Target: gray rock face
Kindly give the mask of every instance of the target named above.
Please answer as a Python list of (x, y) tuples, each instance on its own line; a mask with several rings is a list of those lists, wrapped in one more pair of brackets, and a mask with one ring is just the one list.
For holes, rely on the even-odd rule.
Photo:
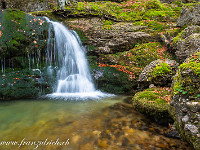
[(98, 51), (105, 54), (112, 53), (116, 53), (116, 52), (128, 50), (134, 47), (137, 43), (141, 43), (149, 41), (149, 42), (154, 40), (153, 39), (152, 36), (146, 33), (142, 32), (131, 32), (115, 31), (111, 31), (105, 30), (107, 31), (93, 31), (97, 34), (89, 33), (88, 35), (90, 36), (90, 34), (94, 37), (89, 40), (89, 44), (93, 44), (94, 46), (98, 47)]
[(64, 11), (65, 7), (66, 3), (67, 4), (69, 0), (56, 0), (58, 1), (58, 5), (62, 11), (63, 9)]
[(131, 23), (127, 23), (121, 22), (117, 23), (117, 22), (113, 23), (113, 24), (110, 29), (104, 29), (104, 22), (102, 19), (98, 18), (90, 18), (92, 19), (84, 18), (80, 18), (82, 19), (77, 19), (69, 22), (69, 24), (73, 24), (75, 26), (80, 26), (85, 27), (82, 30), (88, 38), (87, 43), (83, 44), (92, 45), (98, 48), (97, 49), (96, 52), (105, 54), (114, 53), (121, 51), (124, 51), (132, 49), (138, 43), (143, 43), (156, 41), (155, 37), (148, 34), (144, 32), (138, 32), (138, 30), (147, 28), (144, 26), (136, 26)]
[(194, 6), (189, 6), (183, 7), (181, 11), (181, 15), (178, 19), (177, 22), (177, 26), (184, 27), (182, 26), (189, 25), (200, 25), (200, 5), (192, 5)]
[(181, 32), (178, 36), (173, 39), (173, 43), (172, 43), (171, 47), (175, 52), (176, 57), (178, 58), (180, 62), (182, 62), (188, 57), (191, 55), (200, 48), (200, 26), (189, 26)]
[(200, 63), (200, 58), (199, 56), (200, 52), (196, 52), (195, 55), (192, 56), (186, 59), (184, 63), (180, 65), (180, 69), (177, 72), (173, 81), (172, 87), (172, 91), (171, 114), (173, 117), (177, 129), (182, 138), (191, 143), (196, 150), (200, 150), (200, 97), (200, 72), (195, 72), (200, 68), (198, 67)]
[[(140, 75), (138, 80), (139, 84), (140, 89), (141, 88), (149, 86), (150, 84), (161, 85), (161, 86), (166, 85), (172, 82), (172, 78), (175, 73), (176, 68), (177, 70), (178, 64), (175, 60), (168, 60), (170, 59), (164, 60), (159, 60), (161, 59), (154, 61), (150, 63), (150, 64), (145, 67)], [(167, 71), (165, 67), (169, 68), (167, 69)], [(164, 64), (166, 65), (161, 65)], [(157, 66), (157, 70), (156, 68)], [(156, 74), (155, 72), (156, 70)]]
[[(57, 0), (4, 0), (4, 4), (6, 8), (14, 9), (18, 9), (25, 12), (42, 11), (48, 10), (58, 5), (57, 2)], [(2, 3), (0, 3), (0, 8), (3, 8)]]

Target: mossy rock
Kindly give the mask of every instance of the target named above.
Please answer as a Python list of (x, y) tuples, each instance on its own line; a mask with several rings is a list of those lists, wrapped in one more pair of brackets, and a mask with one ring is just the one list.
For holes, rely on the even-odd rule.
[(136, 93), (132, 100), (133, 100), (132, 102), (135, 109), (142, 113), (143, 113), (149, 116), (155, 121), (160, 124), (164, 124), (166, 125), (170, 122), (172, 122), (172, 120), (168, 112), (170, 105), (169, 107), (170, 98), (169, 100), (170, 94), (170, 89), (168, 88), (154, 88), (150, 89), (147, 89), (141, 92)]
[(198, 51), (187, 59), (186, 59), (184, 63), (180, 65), (179, 69), (178, 69), (173, 81), (172, 88), (172, 97), (173, 101), (171, 103), (172, 106), (170, 111), (175, 121), (175, 124), (178, 131), (182, 138), (192, 144), (195, 149), (200, 150), (200, 123), (199, 125), (200, 119), (199, 115), (200, 109), (200, 57), (200, 52)]
[(124, 70), (119, 69), (114, 66), (111, 66), (107, 65), (103, 66), (99, 65), (99, 66), (94, 65), (90, 65), (91, 69), (91, 73), (94, 80), (96, 84), (97, 88), (104, 92), (112, 93), (117, 94), (133, 94), (136, 92), (132, 89), (136, 89), (137, 86), (137, 82), (134, 78), (130, 78), (130, 75), (124, 72), (122, 71)]
[(5, 75), (0, 76), (0, 99), (6, 100), (11, 99), (31, 98), (34, 98), (40, 95), (50, 93), (52, 92), (52, 88), (50, 88), (50, 84), (48, 83), (51, 82), (46, 79), (44, 73), (42, 75), (41, 72), (39, 69), (33, 69), (31, 70), (27, 69), (23, 69), (25, 70), (18, 71), (14, 71), (10, 72)]
[[(145, 43), (141, 44), (137, 43), (134, 48), (128, 51), (123, 52), (119, 52), (115, 54), (102, 55), (103, 60), (102, 61), (106, 63), (112, 64), (116, 64), (121, 65), (127, 67), (127, 69), (135, 74), (137, 80), (144, 67), (153, 61), (158, 59), (165, 58), (165, 59), (170, 58), (170, 55), (165, 52), (165, 50), (162, 45), (158, 42), (151, 42), (149, 43)], [(159, 51), (162, 51), (162, 54), (159, 53)]]
[[(48, 23), (46, 23), (44, 18), (37, 17), (30, 15), (18, 10), (13, 10), (10, 9), (6, 10), (1, 10), (0, 13), (0, 26), (1, 24), (0, 33), (0, 53), (1, 51), (0, 59), (2, 62), (5, 58), (6, 66), (4, 67), (8, 67), (12, 66), (14, 68), (20, 68), (24, 66), (20, 64), (24, 64), (24, 59), (28, 59), (28, 57), (35, 58), (40, 56), (45, 53), (47, 43), (48, 29)], [(28, 63), (26, 63), (26, 66), (22, 69), (29, 68)], [(14, 62), (16, 61), (17, 63)]]
[(180, 32), (177, 36), (173, 38), (173, 43), (172, 41), (170, 48), (171, 46), (172, 51), (175, 55), (177, 59), (181, 62), (184, 62), (185, 59), (191, 55), (195, 53), (195, 51), (197, 51), (200, 45), (200, 26), (194, 25), (190, 26), (189, 26)]
[(161, 86), (171, 86), (168, 84), (171, 84), (173, 75), (175, 75), (178, 64), (175, 60), (168, 60), (170, 59), (163, 60), (159, 60), (161, 59), (154, 61), (150, 63), (150, 64), (145, 67), (140, 75), (138, 80), (139, 84), (139, 87), (142, 88), (149, 86), (151, 84), (153, 84)]
[(200, 79), (200, 52), (198, 52), (196, 53), (185, 61), (184, 63), (180, 65), (179, 69), (176, 74), (174, 78), (173, 89), (173, 95), (179, 94), (179, 95), (183, 94), (187, 94), (189, 96), (193, 98), (199, 98), (200, 96), (200, 85), (199, 87)]

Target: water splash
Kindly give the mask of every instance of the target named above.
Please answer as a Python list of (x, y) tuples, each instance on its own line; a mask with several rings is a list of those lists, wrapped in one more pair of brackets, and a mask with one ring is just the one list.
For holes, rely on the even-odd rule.
[[(88, 67), (87, 60), (85, 55), (85, 51), (84, 47), (83, 47), (80, 39), (75, 31), (71, 31), (66, 28), (65, 26), (60, 23), (52, 21), (45, 17), (46, 21), (50, 23), (49, 36), (47, 50), (47, 63), (49, 63), (49, 68), (53, 68), (52, 67), (53, 62), (57, 68), (58, 66), (57, 75), (57, 86), (54, 93), (47, 96), (53, 98), (57, 97), (62, 98), (70, 98), (74, 97), (85, 98), (95, 98), (95, 99), (108, 96), (112, 96), (110, 94), (106, 94), (96, 90), (93, 83)], [(52, 34), (52, 30), (54, 31)]]

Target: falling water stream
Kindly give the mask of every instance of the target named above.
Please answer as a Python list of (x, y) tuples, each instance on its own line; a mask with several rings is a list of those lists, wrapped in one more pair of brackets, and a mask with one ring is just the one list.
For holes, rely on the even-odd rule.
[[(54, 62), (58, 68), (57, 73), (57, 86), (54, 93), (47, 96), (53, 98), (60, 97), (58, 98), (63, 97), (67, 98), (72, 97), (77, 97), (82, 99), (89, 98), (99, 98), (101, 97), (114, 96), (110, 94), (106, 94), (96, 90), (94, 85), (89, 71), (88, 66), (87, 60), (85, 55), (85, 51), (84, 47), (83, 47), (80, 39), (76, 33), (75, 31), (71, 31), (66, 28), (65, 26), (60, 23), (54, 21), (50, 21), (49, 19), (45, 17), (45, 18), (50, 24), (49, 32), (49, 36), (47, 50), (47, 59), (50, 65), (49, 68), (52, 68), (51, 64)], [(52, 32), (53, 30), (53, 34), (52, 36)]]

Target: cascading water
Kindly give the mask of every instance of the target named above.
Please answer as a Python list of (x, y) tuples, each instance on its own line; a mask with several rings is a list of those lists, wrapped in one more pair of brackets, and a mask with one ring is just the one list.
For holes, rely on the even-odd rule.
[[(48, 57), (47, 62), (49, 63), (49, 67), (50, 69), (53, 61), (58, 69), (56, 73), (57, 75), (57, 86), (55, 92), (55, 93), (49, 95), (54, 98), (57, 97), (68, 97), (91, 98), (96, 98), (108, 96), (112, 96), (111, 95), (102, 93), (102, 92), (96, 90), (92, 81), (92, 79), (89, 71), (87, 62), (84, 50), (85, 50), (82, 45), (80, 38), (78, 36), (75, 31), (71, 31), (69, 30), (63, 25), (57, 22), (51, 21), (47, 18), (45, 19), (50, 23), (49, 34), (48, 44), (47, 49), (47, 53)], [(52, 27), (53, 29), (53, 38), (52, 35)]]

